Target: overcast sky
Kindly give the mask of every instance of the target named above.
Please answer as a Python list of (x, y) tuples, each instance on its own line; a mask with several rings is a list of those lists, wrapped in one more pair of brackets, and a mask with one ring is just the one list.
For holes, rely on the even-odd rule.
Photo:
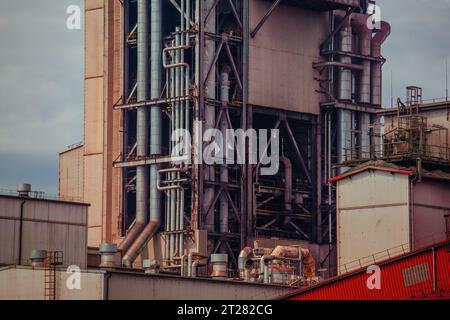
[[(58, 174), (58, 152), (66, 147), (83, 139), (83, 30), (70, 31), (66, 27), (66, 10), (69, 5), (82, 5), (83, 0), (1, 0), (0, 6), (0, 188), (14, 189), (18, 182), (31, 182), (35, 189), (57, 194)], [(398, 96), (404, 97), (404, 87), (412, 84), (424, 87), (424, 98), (445, 97), (445, 59), (450, 59), (450, 0), (378, 0), (382, 10), (382, 18), (392, 24), (392, 34), (385, 44), (383, 54), (388, 61), (384, 67), (384, 105), (390, 105), (390, 75), (392, 70), (394, 81), (394, 99)]]

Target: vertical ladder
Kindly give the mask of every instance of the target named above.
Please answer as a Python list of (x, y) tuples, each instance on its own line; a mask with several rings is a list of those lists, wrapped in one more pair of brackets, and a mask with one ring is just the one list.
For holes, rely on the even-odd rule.
[(63, 264), (63, 251), (48, 251), (44, 266), (44, 300), (56, 300), (56, 267)]

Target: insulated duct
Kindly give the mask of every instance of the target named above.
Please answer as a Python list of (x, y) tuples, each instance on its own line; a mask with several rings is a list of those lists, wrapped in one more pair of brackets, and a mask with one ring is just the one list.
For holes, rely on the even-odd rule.
[[(350, 101), (352, 98), (352, 72), (350, 69), (342, 67), (339, 72), (340, 76), (338, 97), (342, 100)], [(346, 18), (346, 20), (339, 34), (340, 44), (340, 51), (345, 52), (352, 52), (352, 30), (350, 22), (350, 18)], [(352, 61), (351, 57), (342, 55), (339, 62), (350, 65)]]
[[(137, 23), (137, 98), (138, 102), (147, 101), (149, 96), (148, 61), (149, 53), (148, 30), (149, 32), (148, 9), (148, 0), (138, 0), (137, 3), (138, 18)], [(124, 240), (120, 244), (118, 249), (123, 253), (127, 251), (147, 223), (148, 219), (148, 169), (144, 166), (137, 167), (136, 178), (136, 218), (134, 223)], [(137, 158), (147, 157), (149, 149), (149, 116), (147, 108), (139, 108), (137, 111)]]
[[(371, 50), (372, 30), (367, 27), (367, 22), (370, 16), (363, 14), (353, 14), (352, 27), (359, 36), (359, 47), (360, 55), (368, 57), (371, 55)], [(371, 71), (370, 69), (371, 65), (370, 61), (365, 59), (363, 62), (363, 69), (360, 75), (359, 84), (359, 103), (370, 103), (371, 79)]]
[[(382, 102), (382, 62), (377, 61), (372, 64), (372, 104), (379, 106), (381, 106)], [(372, 56), (376, 58), (382, 58), (381, 51), (381, 46), (391, 33), (391, 27), (389, 23), (382, 21), (380, 30), (375, 35), (372, 40)]]
[[(216, 49), (215, 39), (209, 39), (206, 37), (205, 41), (203, 67), (206, 70), (211, 67), (210, 73), (206, 83), (205, 94), (205, 98), (216, 100), (216, 73), (217, 71), (214, 62), (214, 57)], [(202, 7), (205, 15), (209, 13), (208, 21), (205, 24), (204, 31), (214, 34), (216, 33), (216, 0), (203, 0)], [(204, 121), (204, 131), (215, 128), (216, 113), (214, 105), (208, 105), (205, 101)], [(209, 209), (214, 199), (215, 188), (210, 185), (205, 184), (204, 193), (204, 201), (203, 206), (205, 211)], [(213, 210), (206, 218), (205, 224), (206, 228), (209, 232), (215, 232), (215, 217), (214, 210)], [(206, 166), (204, 172), (205, 180), (210, 181), (215, 181), (215, 173), (214, 166)], [(203, 138), (203, 131), (199, 133)]]
[[(156, 166), (151, 166), (150, 197), (150, 202), (151, 206), (150, 215), (150, 221), (138, 235), (136, 239), (126, 252), (122, 259), (123, 266), (130, 267), (134, 261), (149, 241), (157, 231), (160, 225), (160, 216), (161, 212), (160, 203), (160, 192), (158, 191), (157, 180), (158, 171)], [(151, 88), (151, 99), (159, 99), (161, 92), (161, 67), (162, 37), (162, 4), (161, 0), (151, 0)], [(162, 112), (160, 107), (152, 107), (151, 116), (151, 143), (150, 148), (152, 155), (157, 155), (162, 153)], [(148, 30), (148, 12), (146, 4), (147, 0), (138, 0), (138, 30), (141, 25), (141, 45), (146, 47), (140, 55), (148, 54), (148, 34), (143, 35), (142, 30)], [(143, 213), (139, 210), (139, 215), (145, 216), (145, 223), (147, 220), (147, 210)], [(147, 68), (141, 65), (139, 71), (143, 69), (147, 72)], [(147, 76), (141, 75), (140, 77), (146, 79)], [(147, 132), (144, 134), (148, 134), (148, 120), (147, 123)], [(149, 192), (145, 192), (146, 199)], [(142, 220), (138, 220), (138, 210), (137, 213), (137, 222)], [(144, 61), (142, 55), (140, 60)], [(148, 179), (145, 185), (148, 186)], [(149, 190), (145, 187), (145, 191)]]

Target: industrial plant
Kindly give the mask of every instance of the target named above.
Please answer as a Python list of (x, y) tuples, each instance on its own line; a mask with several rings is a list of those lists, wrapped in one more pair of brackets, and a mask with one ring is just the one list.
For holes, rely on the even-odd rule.
[[(450, 98), (424, 102), (421, 87), (410, 85), (395, 107), (382, 108), (383, 48), (392, 31), (389, 22), (377, 20), (375, 0), (84, 0), (84, 141), (59, 153), (59, 196), (53, 200), (33, 191), (29, 184), (20, 184), (17, 193), (0, 193), (0, 299), (244, 299), (401, 299), (440, 296), (450, 293)], [(397, 280), (375, 292), (366, 292), (367, 267), (376, 265)], [(78, 273), (81, 286), (67, 284)]]

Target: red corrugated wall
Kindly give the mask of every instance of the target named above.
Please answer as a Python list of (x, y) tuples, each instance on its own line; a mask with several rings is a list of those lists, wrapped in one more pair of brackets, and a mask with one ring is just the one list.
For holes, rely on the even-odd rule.
[[(297, 300), (394, 300), (416, 298), (424, 298), (430, 295), (433, 291), (434, 274), (436, 278), (436, 291), (450, 291), (450, 253), (445, 244), (441, 244), (432, 248), (423, 249), (413, 253), (378, 264), (381, 271), (381, 289), (369, 290), (366, 284), (370, 274), (366, 274), (366, 270), (361, 270), (342, 276), (335, 278), (323, 283), (318, 286), (292, 294), (286, 299)], [(404, 278), (404, 270), (414, 266), (424, 265), (428, 268), (428, 276), (420, 278), (419, 283), (409, 286), (406, 285)], [(436, 272), (433, 272), (433, 251), (435, 252), (436, 262), (435, 266)]]

